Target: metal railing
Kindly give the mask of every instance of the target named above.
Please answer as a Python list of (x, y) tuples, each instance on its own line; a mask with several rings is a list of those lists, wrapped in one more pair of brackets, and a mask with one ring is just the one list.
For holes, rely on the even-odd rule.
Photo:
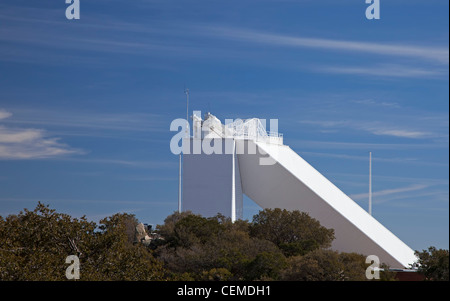
[(281, 145), (283, 144), (283, 134), (272, 131), (266, 131), (265, 128), (260, 119), (256, 118), (248, 119), (244, 121), (239, 119), (231, 123), (224, 125), (213, 115), (209, 115), (208, 119), (202, 122), (202, 129), (203, 133), (209, 132), (208, 136), (213, 133), (219, 137), (224, 138), (246, 139)]

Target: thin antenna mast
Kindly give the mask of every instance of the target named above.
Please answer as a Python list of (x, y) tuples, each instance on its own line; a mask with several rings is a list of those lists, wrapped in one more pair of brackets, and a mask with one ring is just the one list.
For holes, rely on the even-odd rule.
[(185, 92), (186, 96), (186, 122), (187, 120), (186, 135), (188, 139), (189, 136), (189, 118), (188, 114), (189, 115), (188, 111), (189, 103), (189, 90), (187, 87), (184, 92)]
[(372, 215), (372, 154), (373, 153), (369, 152), (369, 214)]
[[(180, 153), (179, 158), (179, 182), (178, 201), (178, 212), (181, 213), (182, 211), (181, 201), (182, 195), (182, 189), (181, 185), (182, 181), (182, 153)], [(187, 98), (186, 99), (186, 120), (187, 124), (186, 129), (186, 138), (189, 138), (189, 122), (188, 115), (189, 95), (189, 89), (184, 88), (186, 89), (184, 91), (185, 93)]]
[(178, 213), (181, 213), (182, 209), (181, 211), (181, 178), (182, 174), (181, 170), (182, 164), (182, 156), (180, 151), (179, 160), (179, 183), (178, 200)]

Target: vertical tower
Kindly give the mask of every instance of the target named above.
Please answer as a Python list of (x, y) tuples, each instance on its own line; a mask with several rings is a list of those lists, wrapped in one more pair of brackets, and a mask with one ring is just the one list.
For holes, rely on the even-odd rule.
[[(208, 118), (206, 123), (201, 120), (194, 112), (193, 121), (193, 129), (194, 133), (193, 137), (186, 138), (183, 142), (184, 146), (183, 157), (183, 200), (182, 211), (189, 211), (207, 217), (215, 216), (219, 213), (229, 218), (233, 221), (242, 218), (243, 196), (240, 175), (238, 160), (236, 153), (236, 144), (234, 138), (223, 138), (221, 134), (222, 129), (220, 121), (217, 123), (214, 116), (207, 114)], [(214, 149), (213, 154), (209, 151)]]

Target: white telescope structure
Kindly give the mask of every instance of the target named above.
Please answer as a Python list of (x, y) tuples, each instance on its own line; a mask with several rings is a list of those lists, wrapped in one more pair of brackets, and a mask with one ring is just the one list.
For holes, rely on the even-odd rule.
[(374, 255), (392, 268), (406, 268), (417, 260), (414, 251), (357, 204), (288, 146), (283, 144), (283, 136), (277, 133), (267, 132), (265, 127), (259, 119), (238, 120), (224, 125), (215, 116), (207, 113), (204, 120), (194, 114), (193, 119), (193, 136), (183, 140), (183, 160), (182, 211), (188, 211), (208, 217), (214, 216), (220, 213), (234, 220), (242, 218), (243, 193), (263, 208), (277, 208), (303, 211), (319, 221), (324, 227), (335, 229), (335, 239), (332, 244), (332, 249), (342, 252), (354, 252), (366, 255)]

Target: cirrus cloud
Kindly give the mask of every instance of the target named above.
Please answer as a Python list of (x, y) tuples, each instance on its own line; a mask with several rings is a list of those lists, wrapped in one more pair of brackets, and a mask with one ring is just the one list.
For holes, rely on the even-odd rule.
[(6, 111), (2, 109), (0, 109), (0, 120), (5, 119), (13, 115), (12, 114), (12, 113)]
[[(11, 128), (0, 125), (0, 160), (40, 159), (71, 154), (78, 154), (83, 152), (80, 150), (74, 149), (63, 143), (59, 142), (60, 139), (56, 137), (49, 137), (45, 130), (37, 129)], [(0, 120), (3, 120), (12, 116), (12, 113), (0, 109)]]

